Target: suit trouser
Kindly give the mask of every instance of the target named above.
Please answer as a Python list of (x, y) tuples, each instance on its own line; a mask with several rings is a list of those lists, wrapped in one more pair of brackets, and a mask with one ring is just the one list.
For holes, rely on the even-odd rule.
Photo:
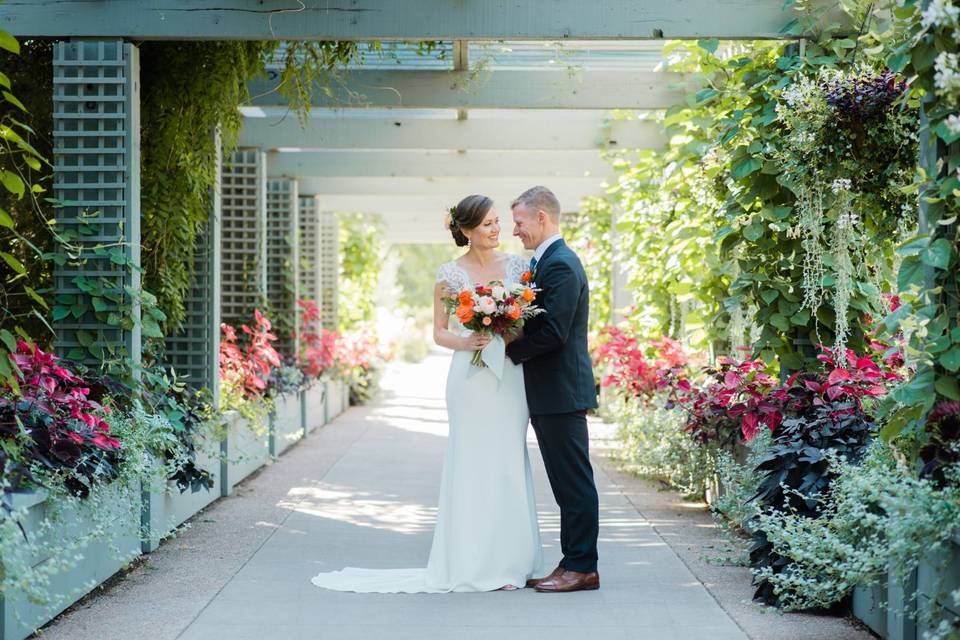
[(559, 506), (561, 515), (561, 547), (563, 558), (560, 565), (566, 569), (583, 573), (597, 571), (597, 542), (599, 530), (599, 502), (589, 455), (589, 440), (585, 410), (572, 413), (532, 416), (531, 421), (536, 434), (546, 470), (555, 499)]

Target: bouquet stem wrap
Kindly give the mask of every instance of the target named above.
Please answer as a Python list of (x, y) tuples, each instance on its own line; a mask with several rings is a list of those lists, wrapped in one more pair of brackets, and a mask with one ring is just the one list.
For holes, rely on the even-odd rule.
[(488, 367), (494, 374), (498, 380), (502, 379), (503, 370), (505, 359), (505, 343), (502, 337), (498, 334), (494, 334), (490, 342), (481, 350), (475, 352), (471, 363), (479, 367)]

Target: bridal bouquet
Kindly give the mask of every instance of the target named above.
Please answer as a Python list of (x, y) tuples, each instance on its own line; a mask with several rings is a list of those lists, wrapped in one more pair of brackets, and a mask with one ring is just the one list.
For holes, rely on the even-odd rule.
[(448, 313), (456, 316), (464, 327), (475, 332), (489, 334), (501, 339), (490, 342), (484, 350), (478, 351), (473, 356), (472, 363), (479, 367), (489, 366), (484, 354), (495, 342), (499, 343), (494, 348), (500, 352), (498, 369), (502, 369), (503, 336), (522, 327), (526, 320), (545, 311), (533, 304), (537, 290), (532, 282), (532, 275), (528, 272), (523, 275), (521, 283), (509, 285), (499, 281), (491, 282), (487, 285), (478, 285), (471, 289), (465, 289), (443, 299)]

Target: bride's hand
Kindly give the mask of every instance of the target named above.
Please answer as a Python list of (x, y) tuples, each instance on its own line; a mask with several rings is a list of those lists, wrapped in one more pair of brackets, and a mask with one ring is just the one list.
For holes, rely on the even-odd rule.
[(478, 351), (483, 349), (491, 340), (492, 336), (485, 334), (476, 333), (464, 337), (464, 350), (471, 351)]

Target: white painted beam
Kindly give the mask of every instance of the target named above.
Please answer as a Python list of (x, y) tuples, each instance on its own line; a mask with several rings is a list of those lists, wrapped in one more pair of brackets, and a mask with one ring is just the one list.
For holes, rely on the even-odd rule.
[(783, 8), (784, 0), (522, 0), (475, 0), (456, 2), (447, 0), (261, 0), (34, 0), (0, 3), (0, 27), (18, 36), (85, 37), (93, 36), (130, 38), (137, 40), (173, 39), (178, 40), (433, 40), (572, 39), (777, 38), (795, 14)]
[[(682, 103), (682, 97), (678, 90), (684, 80), (680, 74), (641, 70), (606, 70), (582, 69), (571, 73), (562, 69), (495, 69), (484, 71), (431, 70), (416, 71), (399, 68), (395, 70), (367, 69), (344, 72), (328, 86), (325, 82), (312, 91), (311, 103), (317, 106), (346, 108), (363, 107), (469, 109), (661, 109)], [(249, 88), (253, 105), (263, 106), (287, 105), (287, 98), (276, 92), (277, 80), (251, 81)]]
[[(385, 216), (403, 216), (420, 214), (441, 222), (447, 210), (465, 196), (475, 193), (480, 193), (491, 197), (502, 221), (509, 221), (510, 217), (509, 203), (526, 188), (537, 183), (531, 183), (519, 190), (498, 192), (483, 188), (482, 184), (478, 183), (475, 188), (455, 193), (414, 195), (368, 195), (361, 193), (332, 195), (320, 194), (321, 207), (325, 210), (340, 212), (356, 212), (381, 214)], [(590, 195), (602, 195), (602, 189), (598, 188), (587, 193), (555, 191), (565, 212), (579, 210), (580, 198)], [(313, 193), (308, 190), (308, 185), (301, 184), (300, 193)]]
[(610, 163), (604, 160), (598, 150), (509, 151), (401, 150), (343, 150), (292, 152), (272, 152), (268, 154), (268, 168), (270, 175), (301, 178), (310, 177), (447, 177), (480, 178), (517, 175), (540, 176), (542, 181), (560, 178), (593, 177), (612, 179), (615, 173)]
[[(380, 177), (309, 177), (298, 180), (299, 188), (302, 192), (324, 196), (347, 196), (422, 197), (461, 198), (472, 193), (517, 195), (528, 188), (542, 183), (542, 176), (511, 176), (505, 177), (464, 178)], [(578, 198), (587, 195), (599, 195), (603, 190), (603, 179), (598, 177), (556, 178), (545, 185), (555, 192), (563, 203), (562, 195)]]
[(511, 113), (494, 118), (489, 112), (471, 111), (469, 120), (457, 120), (455, 111), (433, 112), (430, 116), (406, 114), (388, 115), (380, 111), (369, 115), (363, 111), (317, 111), (309, 118), (304, 129), (293, 114), (278, 118), (268, 111), (269, 117), (248, 117), (264, 114), (258, 108), (244, 109), (246, 115), (240, 137), (240, 145), (273, 150), (285, 148), (308, 150), (337, 149), (395, 149), (514, 150), (594, 150), (605, 147), (614, 149), (657, 148), (666, 142), (660, 126), (651, 121), (631, 120), (608, 121), (605, 112), (529, 112), (529, 117)]

